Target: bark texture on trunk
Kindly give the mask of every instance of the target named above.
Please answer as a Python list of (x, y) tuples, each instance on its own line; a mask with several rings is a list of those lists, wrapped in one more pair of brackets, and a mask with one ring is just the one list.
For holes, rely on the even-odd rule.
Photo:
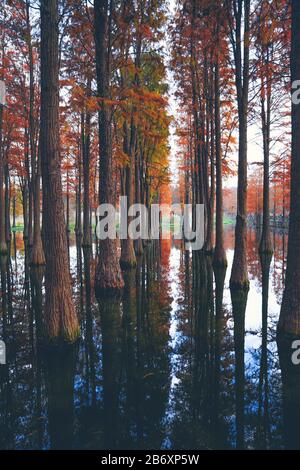
[[(127, 198), (128, 208), (133, 204), (133, 173), (135, 153), (135, 132), (133, 126), (135, 127), (132, 118), (132, 125), (130, 143), (128, 143), (128, 131), (126, 123), (124, 125), (124, 151), (129, 157), (129, 162), (126, 167), (124, 171), (124, 177), (125, 181), (124, 188), (125, 189), (124, 194)], [(125, 270), (131, 269), (136, 267), (136, 258), (135, 254), (133, 241), (129, 235), (128, 231), (128, 227), (131, 221), (131, 217), (128, 217), (127, 228), (127, 238), (122, 241), (122, 245), (120, 263), (122, 269)]]
[(219, 55), (217, 51), (217, 56), (215, 66), (215, 143), (216, 165), (216, 243), (213, 260), (214, 266), (220, 266), (227, 267), (227, 262), (226, 253), (224, 247), (223, 213), (223, 199), (222, 176), (222, 161), (221, 138), (220, 102), (220, 76)]
[[(109, 79), (110, 71), (108, 45), (108, 0), (94, 0), (94, 15), (96, 58), (97, 83), (98, 95), (101, 101), (101, 107), (99, 113), (99, 139), (100, 161), (99, 202), (99, 204), (115, 204), (115, 192), (112, 155), (112, 141), (111, 114), (105, 101), (109, 96)], [(95, 287), (97, 295), (109, 295), (118, 293), (124, 286), (117, 250), (116, 240), (112, 240), (108, 238), (104, 240), (99, 240), (99, 255), (96, 272), (95, 281)]]
[(34, 223), (33, 244), (31, 252), (30, 263), (33, 266), (40, 266), (45, 265), (46, 261), (43, 247), (41, 235), (40, 218), (41, 211), (40, 206), (41, 190), (40, 183), (40, 155), (37, 162), (37, 173), (35, 176), (34, 203)]
[[(238, 0), (235, 15), (235, 54), (236, 76), (236, 84), (238, 99), (239, 133), (238, 184), (237, 199), (237, 213), (235, 233), (235, 250), (230, 282), (231, 289), (244, 289), (248, 290), (249, 286), (247, 266), (247, 130), (249, 91), (249, 73), (250, 17), (250, 0)], [(244, 24), (244, 36), (243, 41), (244, 45), (242, 54), (242, 24)]]
[[(266, 78), (262, 77), (261, 82), (263, 89), (261, 101), (262, 130), (263, 138), (264, 164), (263, 191), (263, 223), (262, 234), (259, 249), (261, 254), (273, 254), (273, 249), (270, 230), (270, 179), (269, 175), (270, 169), (270, 140), (271, 118), (271, 80), (269, 68), (270, 60), (269, 55), (269, 51), (263, 51), (263, 62), (267, 64), (267, 73)], [(265, 80), (268, 84), (264, 84)]]
[(0, 254), (3, 255), (7, 254), (6, 234), (5, 227), (5, 200), (4, 179), (4, 155), (2, 141), (3, 117), (3, 105), (0, 104)]
[[(294, 335), (300, 335), (300, 105), (292, 104), (292, 153), (291, 176), (291, 199), (289, 229), (288, 253), (287, 260), (287, 267), (284, 292), (279, 322), (279, 330)], [(291, 73), (292, 83), (300, 78), (300, 2), (297, 0), (292, 0), (292, 39), (291, 62)]]
[[(83, 205), (83, 247), (90, 247), (92, 244), (91, 228), (90, 219), (90, 143), (91, 121), (91, 115), (88, 109), (86, 112), (85, 121), (83, 144), (83, 184), (84, 188)], [(87, 88), (89, 97), (91, 94), (91, 83), (89, 79)]]
[(68, 265), (67, 245), (61, 177), (61, 164), (59, 130), (59, 86), (58, 77), (59, 73), (58, 50), (58, 0), (41, 0), (41, 109), (40, 132), (40, 147), (42, 168), (43, 190), (43, 234), (44, 249), (46, 260), (45, 285), (46, 294), (45, 307), (45, 325), (46, 333), (49, 339), (63, 339), (71, 342), (77, 339), (79, 332), (79, 325), (72, 298), (71, 280)]

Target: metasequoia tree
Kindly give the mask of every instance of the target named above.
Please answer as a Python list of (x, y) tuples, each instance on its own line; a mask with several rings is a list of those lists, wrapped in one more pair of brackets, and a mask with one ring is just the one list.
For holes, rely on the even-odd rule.
[[(99, 145), (100, 167), (99, 200), (99, 204), (115, 204), (115, 199), (113, 174), (112, 145), (112, 120), (111, 111), (107, 102), (109, 98), (109, 90), (111, 70), (110, 55), (111, 16), (108, 7), (108, 0), (94, 0), (94, 25), (96, 57), (97, 89), (100, 104), (99, 117)], [(99, 240), (99, 256), (95, 279), (95, 285), (96, 291), (100, 294), (116, 293), (122, 289), (124, 284), (118, 258), (116, 241), (108, 238), (104, 240)]]
[(34, 56), (34, 52), (32, 42), (32, 31), (30, 13), (30, 4), (29, 0), (25, 0), (25, 33), (24, 35), (28, 51), (29, 73), (29, 134), (31, 158), (31, 181), (30, 201), (33, 197), (33, 236), (31, 235), (32, 231), (32, 227), (30, 225), (30, 236), (29, 238), (31, 246), (31, 236), (32, 238), (32, 242), (31, 257), (30, 261), (32, 265), (36, 266), (45, 264), (45, 259), (41, 237), (40, 218), (41, 211), (40, 210), (41, 188), (40, 182), (41, 178), (40, 153), (38, 150), (37, 141), (37, 132), (38, 124), (36, 104), (36, 86), (34, 76), (35, 71), (34, 68), (35, 63)]
[(238, 161), (238, 179), (237, 202), (237, 212), (235, 234), (235, 248), (230, 283), (231, 289), (248, 289), (249, 285), (247, 267), (247, 164), (247, 134), (249, 97), (250, 33), (250, 0), (229, 0), (228, 4), (230, 9), (229, 15), (230, 21), (230, 30), (235, 66), (235, 78), (237, 95), (238, 111), (239, 142)]
[[(300, 237), (300, 153), (300, 105), (293, 99), (292, 106), (292, 149), (291, 172), (291, 189), (290, 208), (289, 231), (287, 266), (285, 285), (278, 328), (279, 333), (287, 333), (293, 335), (300, 335)], [(291, 70), (291, 79), (292, 83), (299, 81), (300, 73), (300, 3), (296, 0), (292, 0), (292, 27)]]
[[(221, 23), (221, 9), (223, 6), (223, 2), (219, 2), (217, 6), (217, 12), (215, 30), (216, 47), (215, 50), (214, 78), (214, 105), (215, 125), (214, 129), (215, 133), (215, 149), (216, 171), (216, 241), (213, 261), (215, 266), (227, 267), (227, 260), (224, 247), (223, 224), (223, 191), (222, 182), (223, 178), (222, 163), (222, 139), (221, 116), (221, 101), (220, 64), (221, 64), (220, 55), (220, 51), (222, 43), (222, 37), (224, 34), (224, 27)], [(226, 51), (226, 46), (223, 45), (223, 51)]]
[[(93, 124), (93, 116), (97, 110), (96, 99), (93, 95), (93, 79), (95, 75), (93, 29), (93, 21), (92, 8), (77, 0), (72, 5), (72, 13), (70, 23), (67, 29), (67, 33), (70, 40), (66, 42), (64, 53), (64, 62), (65, 66), (64, 75), (72, 88), (70, 99), (74, 111), (80, 113), (80, 157), (81, 165), (78, 166), (80, 181), (82, 171), (83, 195), (82, 201), (83, 211), (83, 223), (82, 230), (83, 234), (82, 243), (83, 247), (91, 247), (92, 243), (91, 224), (91, 193), (92, 189), (91, 180), (92, 176), (91, 169), (91, 136)], [(81, 203), (79, 205), (77, 213), (79, 213), (81, 208)], [(82, 187), (78, 187), (79, 194)], [(80, 223), (82, 218), (77, 217)], [(77, 202), (82, 202), (77, 198)]]
[(5, 203), (4, 180), (4, 163), (3, 140), (3, 114), (4, 106), (0, 102), (0, 255), (6, 255), (7, 253), (6, 235), (5, 230)]
[(215, 198), (216, 195), (216, 248), (214, 254), (215, 264), (226, 265), (226, 258), (223, 243), (223, 195), (222, 180), (231, 172), (227, 155), (233, 150), (234, 139), (233, 134), (236, 124), (228, 39), (228, 27), (226, 23), (226, 13), (223, 2), (214, 2), (210, 0), (204, 0), (200, 2), (186, 2), (183, 8), (179, 7), (172, 32), (174, 45), (173, 50), (172, 63), (175, 78), (178, 83), (177, 95), (180, 105), (180, 114), (183, 114), (183, 122), (191, 124), (187, 126), (188, 131), (180, 128), (179, 135), (190, 136), (180, 141), (185, 147), (184, 168), (186, 172), (186, 183), (185, 200), (191, 201), (193, 205), (203, 203), (206, 207), (205, 238), (205, 251), (211, 254), (213, 245), (213, 229)]
[(271, 169), (270, 165), (271, 149), (280, 143), (281, 136), (272, 136), (271, 131), (275, 131), (279, 121), (283, 128), (284, 119), (281, 115), (284, 108), (282, 104), (285, 100), (284, 91), (286, 87), (285, 76), (287, 76), (288, 62), (288, 28), (286, 28), (287, 16), (287, 7), (286, 2), (271, 2), (261, 1), (258, 7), (255, 20), (255, 50), (257, 58), (255, 61), (256, 75), (258, 80), (259, 96), (259, 112), (261, 119), (261, 125), (263, 141), (264, 173), (263, 196), (263, 217), (262, 232), (259, 249), (261, 253), (272, 253), (273, 251), (270, 228), (270, 175)]
[[(3, 132), (4, 110), (4, 102), (0, 102), (0, 255), (6, 255), (7, 253), (6, 233), (5, 229), (6, 225), (5, 216), (5, 200), (4, 177), (4, 159)], [(1, 49), (0, 80), (5, 84), (4, 80), (5, 60), (5, 53), (6, 39), (4, 29), (1, 35)], [(2, 98), (4, 100), (4, 94)], [(2, 89), (3, 93), (5, 91)]]
[(47, 336), (52, 339), (61, 339), (74, 342), (79, 333), (79, 325), (72, 298), (71, 280), (68, 266), (67, 245), (62, 191), (59, 122), (59, 83), (58, 78), (59, 74), (58, 25), (58, 0), (42, 0), (40, 8), (41, 14), (41, 101), (40, 124), (40, 148), (42, 168), (43, 194), (43, 238), (46, 261), (45, 284), (46, 297), (45, 304), (45, 324)]

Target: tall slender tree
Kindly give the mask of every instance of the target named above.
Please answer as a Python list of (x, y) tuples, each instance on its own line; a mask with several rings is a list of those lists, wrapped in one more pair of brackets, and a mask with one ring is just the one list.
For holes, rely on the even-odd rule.
[(43, 238), (46, 261), (45, 284), (46, 295), (45, 306), (45, 324), (47, 336), (51, 339), (61, 339), (73, 342), (79, 335), (79, 325), (72, 298), (71, 282), (68, 264), (66, 229), (65, 225), (61, 175), (61, 165), (59, 123), (59, 56), (58, 41), (59, 37), (58, 24), (58, 0), (41, 0), (40, 8), (41, 14), (41, 96), (40, 129), (40, 146), (42, 169), (43, 193)]
[(6, 255), (7, 251), (6, 237), (5, 228), (5, 201), (4, 180), (4, 162), (3, 139), (3, 113), (4, 107), (3, 103), (0, 103), (0, 254)]
[(216, 20), (216, 40), (215, 63), (214, 78), (215, 84), (214, 89), (215, 95), (214, 99), (215, 107), (215, 138), (216, 172), (216, 244), (214, 252), (214, 259), (213, 261), (215, 266), (227, 266), (227, 261), (224, 247), (223, 212), (223, 198), (222, 175), (222, 156), (221, 133), (220, 88), (220, 55), (219, 51), (220, 45), (220, 9), (221, 5), (219, 4), (218, 14)]
[[(110, 30), (112, 17), (109, 14), (109, 9), (108, 0), (94, 0), (94, 25), (95, 35), (96, 57), (97, 89), (100, 104), (99, 119), (99, 140), (100, 164), (99, 204), (114, 204), (115, 199), (112, 152), (112, 119), (110, 110), (107, 101), (109, 98), (109, 89), (111, 68), (110, 61)], [(99, 241), (99, 256), (96, 273), (95, 282), (95, 286), (97, 294), (105, 295), (114, 294), (121, 290), (124, 285), (120, 266), (117, 251), (116, 241), (108, 238)]]
[[(300, 236), (300, 105), (292, 99), (292, 153), (291, 176), (291, 190), (290, 209), (289, 232), (287, 267), (285, 285), (278, 328), (279, 332), (288, 333), (294, 335), (300, 335)], [(292, 36), (291, 59), (291, 76), (292, 84), (300, 79), (300, 4), (298, 0), (292, 0)]]
[(235, 250), (230, 282), (231, 289), (248, 289), (249, 285), (247, 267), (247, 165), (247, 137), (249, 94), (250, 45), (250, 0), (233, 0), (229, 2), (231, 10), (228, 17), (231, 18), (231, 40), (233, 49), (235, 66), (235, 78), (237, 94), (239, 127), (238, 177), (237, 204), (237, 212), (235, 234)]

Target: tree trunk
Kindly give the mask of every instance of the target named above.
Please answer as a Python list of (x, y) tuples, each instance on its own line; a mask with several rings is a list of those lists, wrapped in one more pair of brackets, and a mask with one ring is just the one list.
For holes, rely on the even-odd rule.
[[(132, 163), (135, 167), (135, 203), (140, 204), (144, 202), (142, 199), (141, 176), (141, 154), (138, 148), (137, 143), (137, 127), (132, 118), (131, 131), (131, 140), (130, 144), (131, 152)], [(135, 64), (136, 70), (140, 70), (141, 66), (142, 40), (140, 33), (137, 38), (136, 51)], [(143, 241), (140, 237), (134, 242), (135, 254), (138, 256), (142, 256), (144, 251)], [(135, 72), (135, 86), (138, 88), (140, 85), (139, 73)], [(137, 111), (133, 108), (133, 114)]]
[(41, 193), (40, 180), (41, 176), (40, 175), (40, 155), (37, 162), (38, 169), (37, 167), (37, 172), (34, 178), (34, 187), (35, 185), (34, 194), (34, 223), (33, 244), (31, 252), (31, 256), (30, 263), (33, 266), (41, 266), (46, 264), (41, 235), (40, 218), (41, 211), (40, 206)]
[(206, 132), (207, 136), (207, 162), (210, 153), (210, 190), (208, 199), (207, 222), (207, 236), (205, 244), (205, 250), (208, 255), (213, 255), (213, 240), (214, 218), (215, 198), (216, 194), (215, 173), (215, 136), (214, 115), (213, 104), (214, 84), (212, 79), (213, 77), (213, 67), (211, 64), (210, 71), (210, 76), (211, 84), (210, 86), (207, 84), (209, 91), (207, 99), (208, 102), (207, 107), (207, 128)]
[[(83, 207), (83, 247), (90, 247), (92, 244), (91, 230), (90, 223), (90, 142), (91, 120), (91, 116), (89, 110), (86, 111), (85, 122), (84, 136), (83, 149), (83, 184), (84, 188)], [(91, 83), (89, 79), (87, 88), (89, 96), (91, 93)]]
[(4, 107), (0, 103), (0, 255), (7, 255), (6, 233), (5, 228), (5, 201), (4, 178), (4, 157), (3, 146), (2, 141), (3, 141), (2, 137), (3, 127), (3, 111)]
[[(250, 34), (249, 30), (250, 26), (250, 0), (238, 0), (238, 10), (236, 13), (236, 31), (235, 54), (236, 76), (236, 84), (238, 99), (239, 129), (238, 189), (237, 194), (237, 213), (235, 233), (235, 249), (230, 282), (231, 289), (244, 289), (248, 290), (249, 286), (247, 266), (247, 130), (249, 91), (249, 64)], [(244, 46), (244, 50), (242, 55), (242, 23), (244, 24), (244, 36), (243, 40)], [(242, 22), (243, 13), (244, 6), (244, 17)]]
[(80, 331), (77, 316), (73, 305), (71, 282), (68, 266), (67, 245), (61, 177), (61, 164), (59, 130), (59, 82), (58, 39), (58, 0), (41, 0), (41, 102), (40, 125), (40, 145), (43, 187), (43, 234), (44, 249), (46, 260), (45, 285), (46, 296), (45, 305), (45, 323), (46, 333), (49, 339), (61, 339), (72, 342), (77, 339)]
[(273, 253), (273, 248), (271, 239), (270, 224), (270, 204), (269, 200), (270, 196), (269, 159), (269, 135), (270, 129), (263, 129), (264, 151), (264, 167), (263, 190), (263, 221), (262, 234), (259, 249), (260, 253), (271, 254)]
[[(293, 335), (300, 335), (300, 231), (300, 105), (292, 103), (292, 153), (291, 176), (291, 198), (288, 247), (287, 266), (285, 285), (278, 328), (282, 332), (289, 333)], [(297, 0), (292, 0), (292, 40), (291, 63), (291, 73), (292, 83), (300, 78), (300, 2)]]
[[(114, 204), (115, 200), (114, 195), (113, 173), (112, 150), (111, 119), (111, 114), (105, 101), (109, 96), (109, 79), (110, 71), (107, 40), (108, 32), (108, 0), (94, 0), (94, 14), (95, 36), (97, 82), (98, 96), (101, 100), (101, 108), (99, 112), (99, 139), (100, 161), (99, 200), (99, 204)], [(97, 295), (103, 295), (116, 294), (123, 288), (124, 284), (118, 257), (116, 241), (108, 238), (104, 240), (99, 240), (99, 256), (95, 278), (95, 287)]]
[(227, 267), (227, 260), (224, 248), (223, 219), (223, 199), (222, 176), (222, 160), (221, 137), (220, 103), (220, 81), (219, 58), (218, 51), (215, 66), (215, 135), (216, 171), (216, 243), (213, 262), (214, 266)]
[[(29, 136), (31, 160), (31, 192), (29, 198), (34, 203), (30, 205), (30, 212), (32, 215), (32, 206), (33, 204), (33, 239), (29, 241), (29, 246), (32, 241), (32, 248), (30, 258), (30, 264), (34, 266), (45, 265), (45, 257), (42, 244), (40, 222), (40, 200), (41, 196), (40, 181), (41, 176), (40, 159), (40, 154), (37, 155), (36, 128), (37, 124), (34, 113), (35, 97), (34, 64), (30, 17), (30, 9), (29, 0), (26, 0), (26, 19), (27, 37), (29, 61)], [(29, 228), (32, 225), (32, 220), (30, 216)], [(28, 239), (32, 238), (31, 232)]]
[[(272, 254), (273, 252), (270, 229), (270, 180), (269, 175), (270, 167), (269, 169), (270, 151), (270, 137), (271, 115), (271, 78), (268, 71), (266, 79), (267, 83), (266, 88), (266, 93), (263, 91), (261, 102), (262, 128), (263, 139), (264, 161), (263, 195), (263, 224), (262, 233), (259, 250), (261, 254)], [(266, 58), (263, 57), (264, 64), (266, 61), (269, 69), (269, 55), (267, 51)], [(265, 88), (264, 81), (264, 77), (261, 81), (261, 86)]]
[(11, 201), (10, 194), (10, 187), (9, 168), (8, 163), (6, 163), (5, 166), (4, 174), (5, 178), (5, 221), (6, 239), (8, 250), (9, 252), (10, 243), (11, 239), (11, 235), (10, 214), (10, 205)]
[[(128, 209), (133, 203), (133, 169), (135, 154), (135, 144), (136, 138), (135, 125), (132, 118), (131, 132), (131, 136), (129, 146), (128, 143), (128, 131), (126, 121), (124, 124), (124, 152), (128, 155), (130, 160), (125, 169), (125, 185), (124, 183), (125, 189), (124, 195), (127, 196)], [(133, 241), (129, 235), (128, 230), (128, 226), (132, 218), (128, 217), (127, 234), (127, 238), (122, 241), (120, 264), (123, 270), (131, 269), (136, 267), (136, 257), (135, 255)]]
[(78, 146), (78, 182), (76, 190), (76, 224), (75, 226), (76, 242), (80, 247), (82, 238), (82, 217), (81, 202), (82, 180), (82, 162), (84, 150), (84, 117), (82, 113), (81, 118), (81, 142)]

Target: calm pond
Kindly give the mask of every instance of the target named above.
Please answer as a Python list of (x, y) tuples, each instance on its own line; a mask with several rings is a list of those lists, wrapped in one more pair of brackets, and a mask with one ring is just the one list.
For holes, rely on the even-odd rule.
[(42, 327), (43, 287), (43, 272), (26, 270), (21, 239), (16, 238), (16, 257), (13, 247), (11, 261), (2, 260), (1, 277), (0, 338), (5, 341), (7, 350), (7, 365), (0, 365), (0, 449), (38, 449), (61, 448), (72, 449), (221, 449), (225, 448), (274, 449), (297, 446), (298, 432), (296, 420), (299, 407), (299, 379), (287, 371), (283, 388), (276, 341), (276, 326), (279, 313), (284, 278), (287, 237), (282, 233), (274, 233), (275, 255), (271, 260), (260, 261), (257, 251), (257, 233), (250, 230), (248, 237), (248, 257), (250, 284), (249, 295), (232, 298), (228, 287), (233, 253), (234, 232), (232, 227), (227, 227), (225, 235), (229, 269), (214, 272), (209, 257), (182, 250), (180, 243), (163, 240), (148, 247), (136, 270), (125, 274), (125, 287), (122, 299), (95, 301), (93, 289), (94, 262), (89, 252), (82, 252), (72, 245), (70, 249), (70, 261), (76, 302), (81, 321), (81, 340), (76, 346), (57, 350), (46, 350), (38, 345)]

